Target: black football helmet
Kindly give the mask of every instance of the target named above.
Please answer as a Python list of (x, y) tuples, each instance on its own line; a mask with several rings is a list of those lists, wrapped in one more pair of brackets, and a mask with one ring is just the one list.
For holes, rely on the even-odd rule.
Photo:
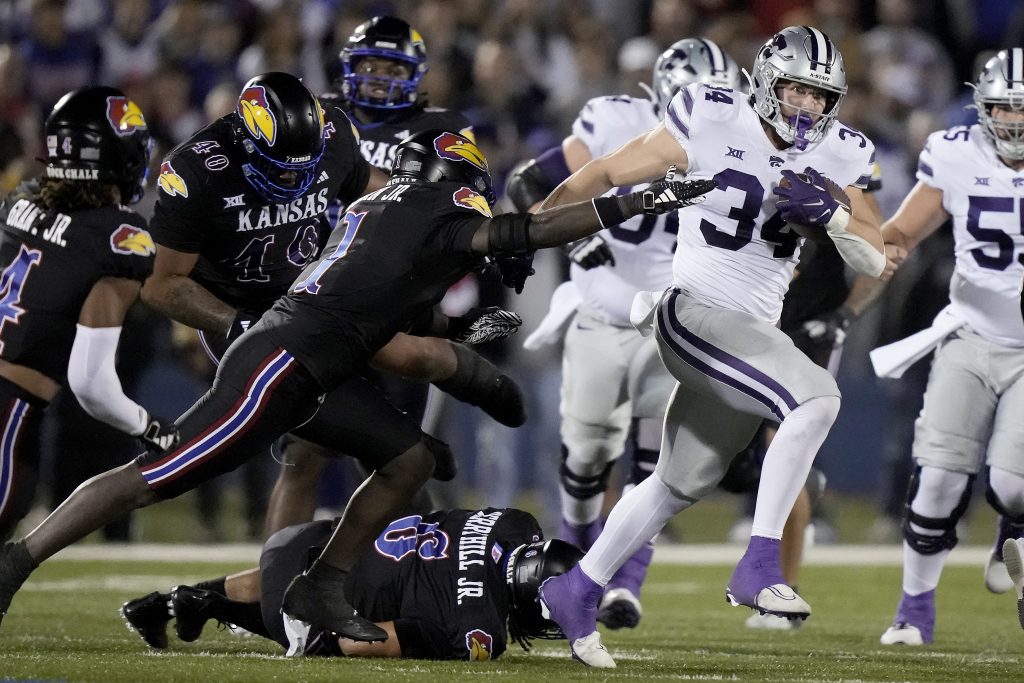
[[(407, 108), (415, 104), (418, 96), (417, 88), (428, 67), (424, 42), (419, 33), (403, 20), (392, 16), (377, 16), (358, 26), (339, 55), (343, 71), (341, 81), (342, 93), (349, 102), (361, 108), (392, 110)], [(410, 66), (411, 76), (407, 79), (357, 72), (360, 59), (372, 56), (390, 60)], [(365, 96), (359, 86), (367, 82), (385, 82), (388, 86), (387, 96), (378, 98)]]
[(530, 638), (549, 639), (565, 638), (560, 628), (554, 621), (543, 618), (538, 598), (540, 586), (546, 579), (566, 573), (578, 563), (585, 553), (574, 545), (558, 539), (521, 545), (511, 551), (506, 567), (506, 582), (510, 601), (509, 634), (527, 650)]
[(481, 195), (491, 207), (496, 201), (486, 158), (474, 142), (461, 134), (440, 130), (430, 130), (417, 133), (403, 140), (397, 148), (391, 175), (392, 179), (409, 178), (429, 182), (440, 182), (445, 181), (465, 183)]
[(245, 84), (237, 102), (235, 127), (236, 135), (245, 159), (242, 169), (247, 180), (266, 201), (278, 203), (290, 202), (300, 197), (310, 188), (316, 177), (316, 168), (325, 151), (325, 126), (323, 109), (317, 99), (296, 76), (280, 72), (268, 72), (255, 77)]
[(122, 202), (130, 204), (138, 201), (144, 193), (151, 147), (151, 139), (141, 109), (121, 91), (113, 87), (93, 86), (69, 92), (60, 99), (45, 121), (44, 129), (47, 151), (45, 178), (67, 181), (96, 181), (113, 184), (120, 190)]

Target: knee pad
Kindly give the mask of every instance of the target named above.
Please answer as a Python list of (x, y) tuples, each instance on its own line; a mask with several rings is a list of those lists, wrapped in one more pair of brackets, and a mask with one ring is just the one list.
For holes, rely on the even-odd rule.
[(568, 450), (563, 444), (560, 471), (560, 481), (563, 488), (570, 496), (579, 500), (587, 500), (605, 492), (614, 461), (607, 463), (599, 473), (592, 475), (580, 475), (571, 471), (567, 464)]
[[(990, 467), (987, 474), (986, 491), (986, 499), (989, 504), (1013, 526), (1020, 526), (1024, 525), (1024, 510), (1020, 509), (1015, 510), (1006, 505), (993, 486), (993, 471)], [(1024, 480), (1018, 476), (1007, 473), (1012, 477)]]
[[(971, 497), (973, 483), (975, 475), (968, 475), (967, 482), (958, 502), (946, 518), (927, 517), (912, 511), (912, 503), (919, 490), (922, 466), (916, 465), (910, 480), (904, 511), (903, 528), (904, 538), (913, 550), (923, 555), (933, 555), (953, 548), (959, 543), (955, 526), (966, 510)], [(923, 534), (914, 530), (913, 525), (926, 529), (941, 532), (935, 535)]]

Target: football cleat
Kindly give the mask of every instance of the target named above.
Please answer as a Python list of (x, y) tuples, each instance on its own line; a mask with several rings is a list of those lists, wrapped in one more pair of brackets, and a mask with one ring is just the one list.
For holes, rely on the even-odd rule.
[(574, 640), (570, 646), (573, 658), (588, 666), (595, 668), (616, 668), (616, 663), (603, 644), (599, 633), (595, 630), (587, 636)]
[(9, 542), (0, 547), (0, 624), (9, 608), (15, 594), (37, 565), (28, 552), (23, 542)]
[(217, 602), (226, 598), (218, 593), (185, 585), (181, 585), (172, 589), (171, 596), (171, 604), (175, 619), (175, 631), (179, 639), (185, 642), (193, 642), (199, 638), (207, 621), (213, 618), (210, 614), (211, 609)]
[(598, 610), (597, 621), (603, 624), (610, 629), (635, 628), (638, 624), (642, 615), (642, 608), (639, 600), (626, 588), (614, 588), (606, 592), (603, 597)]
[(913, 646), (918, 646), (932, 643), (936, 613), (935, 608), (935, 589), (921, 594), (911, 596), (904, 592), (900, 602), (894, 622), (883, 634), (880, 639), (880, 644), (889, 645), (901, 644)]
[(1003, 544), (1002, 551), (1006, 569), (1016, 591), (1018, 610), (1018, 616), (1020, 624), (1024, 629), (1024, 540), (1009, 538)]
[(383, 629), (361, 616), (349, 603), (342, 590), (336, 590), (329, 586), (317, 585), (317, 581), (307, 574), (300, 574), (293, 579), (286, 590), (281, 610), (282, 614), (353, 640), (365, 642), (386, 641), (389, 637)]
[(127, 601), (121, 606), (120, 613), (129, 629), (139, 634), (149, 646), (158, 649), (166, 649), (168, 645), (168, 639), (166, 627), (172, 616), (171, 607), (171, 594), (154, 591), (142, 597)]
[(615, 668), (615, 663), (603, 645), (596, 629), (596, 613), (604, 590), (576, 565), (567, 573), (546, 579), (539, 589), (539, 600), (542, 616), (557, 623), (568, 640), (573, 657), (588, 666), (599, 668)]
[(804, 622), (799, 619), (792, 619), (771, 614), (763, 613), (755, 613), (749, 616), (745, 622), (747, 628), (762, 630), (777, 630), (790, 631), (799, 629)]
[(1006, 565), (1003, 560), (994, 549), (990, 554), (984, 572), (984, 580), (986, 588), (993, 593), (1000, 594), (1008, 592), (1014, 588), (1014, 584), (1008, 573)]
[(790, 619), (806, 619), (811, 613), (811, 606), (786, 584), (779, 565), (779, 540), (758, 536), (752, 536), (746, 551), (733, 572), (726, 590), (726, 601), (735, 606), (746, 606), (756, 610), (762, 614), (766, 613)]

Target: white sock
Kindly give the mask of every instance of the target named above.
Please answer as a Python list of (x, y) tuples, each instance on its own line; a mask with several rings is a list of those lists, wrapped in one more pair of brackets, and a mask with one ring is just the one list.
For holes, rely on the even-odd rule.
[(576, 526), (583, 526), (598, 520), (603, 507), (604, 493), (585, 499), (578, 499), (567, 493), (564, 489), (560, 489), (562, 518), (567, 522)]
[(782, 421), (766, 453), (762, 467), (751, 534), (781, 540), (784, 525), (800, 491), (804, 487), (811, 465), (839, 410), (840, 400), (836, 397), (818, 397), (802, 403)]
[(580, 562), (580, 569), (601, 586), (606, 585), (621, 565), (639, 548), (654, 538), (671, 518), (691, 505), (693, 501), (678, 498), (660, 479), (657, 474), (653, 474), (622, 497), (612, 510), (598, 539)]

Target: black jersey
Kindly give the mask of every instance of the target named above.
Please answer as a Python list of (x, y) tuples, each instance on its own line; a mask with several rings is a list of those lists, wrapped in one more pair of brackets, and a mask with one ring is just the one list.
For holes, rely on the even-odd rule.
[(217, 120), (171, 151), (160, 167), (159, 194), (152, 223), (153, 236), (157, 243), (178, 251), (199, 254), (198, 261), (190, 277), (226, 303), (254, 314), (263, 311), (285, 292), (302, 268), (317, 257), (329, 233), (326, 211), (330, 201), (336, 198), (347, 204), (364, 192), (371, 169), (359, 154), (354, 131), (347, 117), (337, 107), (325, 106), (326, 148), (317, 170), (317, 178), (304, 196), (286, 204), (269, 204), (260, 197), (244, 177), (242, 170), (243, 158), (234, 141), (233, 114)]
[[(427, 130), (444, 130), (458, 133), (473, 140), (472, 125), (465, 116), (456, 111), (419, 105), (395, 111), (392, 115), (367, 123), (362, 122), (353, 114), (349, 115), (359, 134), (359, 146), (361, 154), (370, 164), (387, 172), (392, 168), (398, 144), (410, 135)], [(334, 103), (346, 110), (348, 105), (344, 98), (335, 93), (325, 93), (320, 100)]]
[(471, 250), (472, 236), (491, 212), (486, 200), (477, 192), (456, 182), (426, 183), (393, 180), (390, 184), (349, 206), (319, 260), (305, 268), (290, 290), (262, 320), (272, 339), (292, 353), (317, 379), (325, 389), (331, 389), (393, 337), (440, 302), (449, 287), (482, 262)]
[(532, 543), (543, 538), (540, 526), (533, 516), (520, 510), (488, 508), (481, 510), (456, 510), (409, 516), (393, 521), (375, 541), (373, 551), (364, 553), (351, 572), (346, 583), (346, 597), (359, 613), (374, 622), (395, 621), (404, 657), (439, 659), (486, 660), (498, 657), (506, 649), (509, 603), (504, 567), (508, 552), (522, 544)]
[(63, 213), (45, 211), (35, 203), (35, 187), (24, 183), (0, 204), (0, 268), (0, 359), (34, 369), (60, 383), (65, 381), (68, 363), (82, 306), (96, 282), (105, 277), (127, 278), (142, 281), (151, 273), (155, 249), (144, 219), (129, 208), (113, 206)]

